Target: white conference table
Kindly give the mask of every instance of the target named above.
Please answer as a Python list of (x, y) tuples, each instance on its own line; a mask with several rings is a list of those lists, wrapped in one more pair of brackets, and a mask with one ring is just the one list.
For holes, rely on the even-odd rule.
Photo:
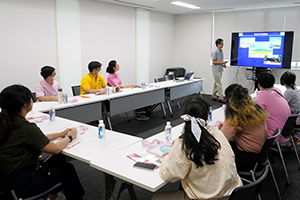
[[(135, 162), (127, 157), (129, 155), (133, 153), (141, 154), (145, 152), (148, 148), (143, 146), (141, 141), (115, 152), (107, 156), (101, 157), (101, 159), (91, 160), (90, 166), (106, 173), (104, 185), (106, 185), (103, 199), (116, 198), (117, 200), (122, 190), (122, 186), (125, 185), (130, 188), (129, 192), (134, 193), (132, 188), (132, 184), (140, 187), (152, 192), (156, 191), (168, 183), (161, 178), (158, 168), (152, 171), (140, 169), (133, 167)], [(223, 122), (224, 120), (224, 107), (222, 107), (213, 111), (213, 121), (208, 123), (210, 126), (214, 126), (218, 121)], [(172, 141), (178, 137), (182, 134), (184, 123), (179, 125), (172, 128)], [(146, 139), (144, 139), (151, 143), (154, 139), (165, 141), (165, 135), (164, 131), (163, 131)], [(130, 194), (132, 199), (136, 199), (135, 194)], [(112, 185), (112, 178), (117, 182)], [(113, 190), (113, 195), (109, 192)]]
[[(122, 149), (135, 143), (142, 141), (142, 138), (137, 137), (126, 134), (119, 133), (114, 131), (106, 130), (105, 133), (106, 134), (104, 139), (98, 139), (98, 131), (97, 127), (66, 119), (58, 117), (56, 117), (55, 122), (50, 122), (49, 119), (45, 119), (44, 121), (36, 123), (38, 127), (42, 130), (44, 134), (49, 134), (59, 132), (64, 130), (67, 128), (78, 128), (78, 133), (77, 138), (72, 141), (63, 151), (63, 154), (81, 161), (88, 163), (92, 160), (108, 155), (114, 152)], [(26, 118), (32, 117), (36, 118), (28, 120), (32, 122), (36, 120), (40, 120), (42, 116), (47, 116), (46, 114), (40, 113), (34, 113), (36, 114), (29, 113)]]
[[(108, 120), (111, 131), (112, 128), (109, 117), (115, 115), (136, 109), (150, 105), (161, 103), (167, 100), (170, 112), (172, 116), (172, 110), (169, 104), (169, 100), (171, 100), (192, 94), (197, 93), (202, 91), (203, 79), (194, 79), (194, 80), (178, 82), (174, 81), (167, 81), (149, 84), (145, 89), (139, 88), (128, 88), (122, 89), (122, 92), (112, 93), (111, 91), (109, 95), (94, 95), (96, 94), (83, 95), (69, 98), (69, 102), (65, 104), (60, 104), (57, 102), (35, 102), (33, 108), (34, 112), (48, 112), (51, 106), (56, 110), (56, 115), (60, 117), (85, 123), (96, 119), (100, 119), (106, 116)], [(109, 107), (103, 106), (101, 105), (108, 100)], [(166, 90), (170, 90), (170, 96), (166, 94)], [(102, 108), (106, 109), (103, 112)]]
[(171, 117), (172, 115), (172, 109), (169, 102), (176, 99), (180, 98), (197, 93), (199, 93), (201, 97), (202, 97), (201, 93), (203, 89), (203, 78), (199, 78), (195, 79), (181, 81), (179, 82), (174, 80), (164, 81), (158, 83), (154, 83), (162, 87), (166, 88), (165, 91), (165, 99), (167, 103), (170, 113)]
[[(117, 179), (116, 184), (113, 184), (115, 193), (120, 193), (121, 186), (126, 182), (137, 185), (151, 191), (156, 191), (167, 183), (159, 176), (159, 170), (155, 170), (151, 172), (138, 169), (133, 169), (134, 162), (125, 156), (132, 153), (144, 151), (147, 149), (141, 145), (142, 138), (140, 138), (112, 131), (106, 130), (106, 138), (103, 140), (98, 139), (97, 127), (90, 126), (79, 122), (71, 121), (73, 120), (86, 122), (86, 117), (92, 120), (101, 118), (102, 104), (103, 101), (117, 102), (110, 104), (114, 106), (118, 103), (120, 111), (110, 107), (113, 111), (112, 114), (122, 113), (131, 103), (130, 109), (134, 109), (141, 105), (135, 103), (142, 100), (138, 97), (144, 94), (144, 99), (150, 104), (162, 102), (165, 100), (165, 89), (174, 88), (194, 84), (194, 81), (184, 81), (180, 82), (166, 81), (168, 83), (156, 83), (144, 89), (138, 88), (123, 90), (123, 92), (115, 93), (108, 95), (88, 95), (89, 98), (82, 98), (80, 95), (69, 99), (77, 99), (77, 102), (72, 103), (60, 104), (57, 102), (39, 102), (34, 104), (33, 111), (27, 116), (37, 118), (41, 116), (48, 116), (40, 112), (47, 112), (52, 105), (56, 110), (56, 115), (62, 117), (56, 117), (56, 121), (52, 124), (49, 119), (37, 124), (45, 134), (61, 131), (66, 128), (73, 127), (83, 126), (88, 128), (84, 134), (78, 136), (67, 148), (63, 150), (63, 154), (90, 164), (91, 166), (104, 172), (108, 175)], [(182, 124), (173, 128), (173, 140), (181, 134)], [(164, 131), (147, 139), (148, 140), (159, 139), (164, 141)], [(110, 191), (111, 187), (106, 187), (104, 195), (106, 200), (110, 195)], [(199, 88), (189, 91), (190, 94), (201, 92), (202, 87)], [(127, 106), (122, 103), (122, 98), (127, 98)], [(184, 95), (185, 89), (181, 88), (180, 92)], [(203, 79), (199, 80), (202, 84)], [(106, 180), (106, 185), (109, 185)]]
[(33, 111), (36, 112), (48, 112), (50, 109), (50, 107), (54, 107), (57, 116), (76, 121), (85, 123), (97, 119), (101, 119), (102, 117), (102, 102), (108, 99), (108, 95), (98, 95), (93, 94), (89, 95), (85, 95), (73, 97), (69, 98), (69, 102), (60, 104), (56, 101), (50, 102), (35, 102), (33, 105)]
[[(110, 94), (108, 99), (109, 101), (109, 116), (111, 116), (129, 111), (147, 106), (152, 105), (166, 101), (167, 101), (171, 116), (172, 114), (172, 110), (169, 101), (199, 92), (201, 94), (202, 89), (203, 79), (193, 79), (195, 80), (177, 82), (172, 80), (149, 84), (147, 85), (145, 89), (137, 88), (126, 89), (122, 89), (122, 92), (114, 93)], [(168, 89), (170, 91), (170, 95), (166, 94)], [(166, 114), (164, 110), (164, 117)], [(110, 123), (109, 117), (108, 119), (109, 123)]]
[[(108, 199), (111, 197), (118, 197), (122, 191), (122, 184), (133, 184), (152, 192), (158, 191), (157, 190), (167, 184), (160, 176), (158, 169), (152, 171), (135, 168), (132, 166), (136, 163), (126, 156), (135, 153), (139, 154), (145, 152), (148, 148), (143, 146), (141, 141), (134, 144), (113, 153), (103, 157), (91, 161), (91, 167), (95, 168), (106, 173), (105, 179), (106, 191), (103, 198)], [(172, 128), (172, 135), (173, 139), (174, 139), (180, 136), (183, 124), (177, 126)], [(154, 139), (158, 139), (162, 141), (166, 141), (164, 135), (164, 131), (160, 133), (145, 139), (151, 143)], [(109, 186), (112, 179), (116, 179), (116, 183)], [(112, 195), (108, 192), (114, 190)], [(133, 196), (132, 199), (136, 199)]]

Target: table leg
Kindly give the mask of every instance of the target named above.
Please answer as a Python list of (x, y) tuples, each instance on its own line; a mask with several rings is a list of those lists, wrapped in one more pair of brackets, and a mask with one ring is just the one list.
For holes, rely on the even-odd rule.
[(108, 104), (104, 103), (102, 107), (103, 109), (103, 118), (106, 118), (107, 121), (109, 126), (110, 130), (113, 130), (112, 127), (109, 116), (109, 111), (108, 113), (107, 109), (108, 111), (107, 106), (110, 106)]
[[(113, 178), (115, 179), (114, 189), (111, 195), (111, 196), (110, 200), (118, 200), (122, 191), (125, 189), (129, 189), (128, 190), (130, 197), (131, 200), (137, 200), (137, 198), (133, 188), (133, 185), (122, 180), (117, 178)], [(112, 186), (111, 184), (110, 186)]]
[(167, 99), (168, 108), (169, 106), (170, 116), (173, 117), (172, 113), (172, 109), (170, 105), (170, 103)]
[(104, 186), (103, 190), (104, 190), (103, 194), (103, 198), (104, 200), (108, 200), (111, 197), (113, 188), (114, 188), (116, 181), (113, 176), (110, 175), (106, 173), (104, 173), (103, 186)]
[(161, 102), (161, 106), (164, 114), (164, 118), (166, 118), (166, 113), (165, 109), (164, 104), (165, 103)]

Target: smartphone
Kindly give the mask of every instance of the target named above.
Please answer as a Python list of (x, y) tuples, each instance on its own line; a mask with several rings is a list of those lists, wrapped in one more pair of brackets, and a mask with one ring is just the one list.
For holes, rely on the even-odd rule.
[(137, 162), (132, 166), (146, 169), (153, 170), (158, 166), (156, 165), (150, 164), (141, 162)]

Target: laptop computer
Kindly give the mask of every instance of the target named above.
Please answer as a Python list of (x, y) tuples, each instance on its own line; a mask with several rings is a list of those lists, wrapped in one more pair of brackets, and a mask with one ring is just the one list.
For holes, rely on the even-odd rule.
[(186, 74), (184, 78), (185, 79), (176, 79), (176, 82), (179, 82), (187, 80), (187, 81), (190, 80), (190, 79), (194, 73), (195, 72), (190, 72)]

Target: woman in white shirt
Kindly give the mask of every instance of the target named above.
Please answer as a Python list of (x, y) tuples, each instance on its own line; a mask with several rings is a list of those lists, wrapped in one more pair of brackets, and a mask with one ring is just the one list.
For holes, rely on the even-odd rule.
[(236, 169), (235, 162), (235, 157), (230, 145), (221, 131), (216, 128), (206, 126), (206, 121), (208, 118), (209, 104), (199, 97), (192, 97), (185, 102), (182, 109), (182, 117), (185, 123), (183, 134), (178, 138), (174, 140), (172, 147), (169, 153), (164, 155), (160, 169), (161, 176), (165, 181), (174, 182), (180, 180), (183, 188), (183, 190), (161, 193), (152, 197), (152, 200), (162, 199), (166, 200), (170, 199), (174, 200), (199, 199), (211, 199), (223, 200), (228, 199), (232, 191), (237, 187), (241, 186), (242, 184)]

